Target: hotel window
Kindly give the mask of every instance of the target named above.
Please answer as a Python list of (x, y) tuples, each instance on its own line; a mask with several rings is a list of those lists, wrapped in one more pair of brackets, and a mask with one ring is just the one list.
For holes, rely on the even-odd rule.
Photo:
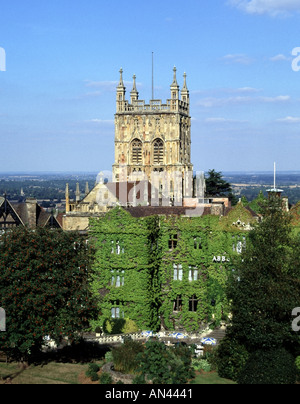
[(120, 255), (121, 253), (124, 254), (124, 247), (121, 247), (121, 246), (119, 241), (112, 241), (112, 246), (111, 253), (114, 254)]
[(178, 281), (182, 281), (183, 277), (183, 272), (182, 265), (178, 265), (174, 264), (173, 267), (173, 280), (175, 281), (180, 280)]
[(232, 236), (233, 241), (233, 245), (232, 247), (233, 251), (239, 253), (237, 254), (241, 254), (246, 248), (246, 237), (244, 236), (236, 236), (238, 237)]
[(120, 271), (111, 271), (112, 276), (111, 281), (111, 286), (119, 287), (124, 286), (124, 270)]
[(120, 306), (123, 306), (123, 302), (121, 302), (118, 300), (110, 303), (112, 304), (111, 311), (111, 318), (116, 319), (120, 318), (124, 318), (124, 312)]
[(191, 268), (193, 267), (189, 266), (189, 280), (190, 282), (195, 281), (199, 280), (198, 279), (198, 269), (197, 267)]
[(118, 307), (113, 307), (111, 310), (111, 317), (114, 318), (120, 318), (120, 308)]
[(198, 299), (197, 299), (196, 295), (193, 295), (189, 300), (189, 311), (192, 312), (196, 312), (197, 310), (198, 303)]
[(182, 311), (182, 296), (180, 295), (179, 294), (174, 302), (173, 312), (174, 310), (174, 312), (178, 312)]
[(173, 234), (171, 235), (170, 236), (169, 241), (168, 245), (169, 243), (169, 250), (173, 250), (177, 248), (178, 239), (178, 235), (177, 234)]
[(202, 249), (201, 238), (199, 237), (194, 237), (194, 249)]

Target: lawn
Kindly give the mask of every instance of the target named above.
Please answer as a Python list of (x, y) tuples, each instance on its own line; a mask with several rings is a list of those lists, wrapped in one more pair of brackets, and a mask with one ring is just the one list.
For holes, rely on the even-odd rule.
[(219, 377), (217, 372), (200, 372), (202, 373), (197, 373), (195, 378), (192, 382), (191, 384), (237, 384), (231, 380), (226, 379)]
[(65, 363), (51, 362), (44, 365), (32, 365), (25, 369), (20, 369), (17, 363), (8, 364), (0, 363), (0, 384), (4, 384), (8, 377), (10, 378), (11, 384), (79, 384), (79, 376), (86, 373), (85, 372), (88, 368), (88, 364)]
[[(0, 363), (0, 384), (3, 384), (9, 380), (11, 384), (82, 384), (88, 383), (88, 379), (85, 377), (85, 373), (88, 368), (88, 364), (74, 363), (50, 362), (44, 365), (32, 365), (25, 369), (20, 369), (17, 363), (6, 364), (4, 363)], [(234, 384), (234, 382), (219, 377), (216, 372), (211, 372), (198, 374), (191, 384)], [(101, 365), (101, 362), (96, 362), (100, 365)]]

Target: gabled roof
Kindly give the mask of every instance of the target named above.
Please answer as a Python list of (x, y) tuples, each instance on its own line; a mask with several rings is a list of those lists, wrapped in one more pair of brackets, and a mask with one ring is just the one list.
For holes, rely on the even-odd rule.
[(4, 197), (0, 197), (0, 227), (8, 227), (13, 226), (24, 225), (24, 223), (18, 212), (14, 209), (13, 205), (7, 200), (6, 196)]
[(62, 221), (57, 220), (52, 213), (46, 212), (36, 201), (34, 211), (29, 212), (28, 206), (26, 202), (18, 203), (10, 203), (6, 197), (0, 197), (0, 227), (17, 226), (22, 225), (24, 226), (30, 223), (34, 223), (35, 226), (39, 226), (44, 227), (48, 226), (56, 228), (62, 228)]
[(240, 202), (235, 206), (226, 210), (225, 215), (221, 218), (220, 223), (224, 228), (238, 228), (246, 230), (250, 230), (252, 224), (258, 221), (261, 216), (255, 212), (248, 206), (244, 206), (242, 202)]

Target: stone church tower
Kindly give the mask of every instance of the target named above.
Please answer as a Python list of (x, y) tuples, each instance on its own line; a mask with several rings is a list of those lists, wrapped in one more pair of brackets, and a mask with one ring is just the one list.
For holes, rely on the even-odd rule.
[[(133, 87), (130, 93), (130, 102), (125, 97), (126, 90), (123, 80), (123, 69), (120, 70), (120, 80), (117, 87), (116, 98), (115, 131), (115, 162), (113, 166), (113, 181), (118, 182), (144, 179), (152, 182), (153, 173), (165, 173), (170, 179), (175, 172), (182, 177), (182, 187), (189, 171), (192, 175), (193, 169), (191, 162), (191, 125), (189, 93), (186, 82), (186, 74), (184, 74), (184, 83), (181, 92), (176, 77), (176, 68), (174, 67), (174, 77), (170, 88), (171, 98), (164, 103), (160, 100), (151, 100), (147, 105), (144, 100), (139, 100), (139, 94), (136, 87), (136, 76), (133, 76)], [(171, 190), (173, 185), (169, 184)]]
[(148, 104), (143, 100), (139, 100), (139, 95), (136, 84), (136, 76), (133, 76), (133, 85), (130, 95), (130, 100), (126, 100), (126, 90), (123, 79), (123, 69), (120, 70), (120, 79), (116, 91), (115, 136), (115, 159), (112, 169), (112, 182), (105, 183), (103, 173), (99, 174), (94, 188), (90, 192), (87, 188), (85, 197), (81, 200), (78, 184), (76, 190), (76, 201), (70, 201), (68, 185), (66, 189), (66, 213), (63, 218), (63, 230), (79, 230), (84, 231), (89, 228), (89, 218), (94, 217), (104, 217), (107, 212), (116, 206), (122, 206), (128, 209), (133, 209), (133, 214), (143, 216), (158, 214), (168, 214), (200, 216), (205, 212), (211, 214), (224, 215), (225, 210), (228, 206), (228, 198), (210, 199), (204, 200), (205, 179), (204, 175), (193, 177), (193, 166), (191, 162), (191, 130), (190, 101), (185, 74), (181, 91), (177, 81), (175, 66), (173, 72), (173, 81), (170, 87), (170, 97), (165, 103), (157, 99), (150, 100)]

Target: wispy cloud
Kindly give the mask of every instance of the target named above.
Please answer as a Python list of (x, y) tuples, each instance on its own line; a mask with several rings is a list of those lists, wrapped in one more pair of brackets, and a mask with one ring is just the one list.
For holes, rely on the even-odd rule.
[(108, 91), (115, 91), (118, 84), (118, 82), (116, 81), (99, 81), (85, 80), (85, 86), (89, 88), (95, 88)]
[[(119, 82), (117, 81), (99, 81), (85, 80), (85, 86), (89, 88), (93, 88), (98, 89), (104, 91), (110, 91), (108, 92), (116, 91), (116, 87), (118, 86)], [(133, 86), (133, 82), (131, 81), (125, 81), (124, 79), (124, 85), (127, 87)], [(142, 87), (142, 83), (138, 82), (136, 83), (137, 87)]]
[(225, 63), (230, 64), (237, 64), (248, 65), (254, 62), (254, 59), (244, 54), (227, 54), (221, 58)]
[(207, 90), (193, 90), (192, 89), (191, 94), (201, 96), (205, 96), (205, 94), (209, 94), (211, 97), (214, 93), (214, 95), (220, 96), (229, 95), (227, 94), (234, 95), (238, 94), (241, 95), (248, 95), (258, 93), (262, 91), (263, 90), (252, 87), (248, 86), (243, 86), (245, 87), (233, 88), (218, 88)]
[(234, 94), (252, 94), (261, 92), (261, 90), (256, 88), (250, 87), (242, 87), (238, 88), (224, 89), (224, 92), (226, 92)]
[(300, 11), (300, 0), (229, 0), (228, 3), (233, 6), (249, 14), (255, 14), (260, 15), (267, 14), (272, 16), (276, 16), (280, 15), (283, 16), (287, 16)]
[(274, 62), (287, 61), (291, 61), (292, 59), (292, 57), (288, 57), (282, 54), (277, 54), (279, 55), (276, 55), (270, 58), (270, 61)]
[(206, 123), (217, 124), (234, 124), (247, 123), (248, 121), (241, 120), (235, 119), (226, 118), (222, 117), (209, 117), (211, 118), (206, 118), (205, 121)]
[(227, 106), (228, 105), (239, 105), (253, 103), (284, 103), (290, 101), (291, 97), (287, 95), (281, 95), (279, 96), (270, 97), (266, 96), (257, 96), (253, 97), (249, 96), (239, 96), (223, 98), (209, 97), (201, 99), (197, 103), (197, 105), (207, 108)]
[(114, 120), (107, 120), (95, 118), (93, 119), (87, 120), (84, 122), (89, 123), (103, 125), (112, 125), (114, 124)]
[(284, 118), (277, 119), (277, 122), (293, 124), (296, 124), (300, 123), (300, 117), (296, 117), (288, 116)]

